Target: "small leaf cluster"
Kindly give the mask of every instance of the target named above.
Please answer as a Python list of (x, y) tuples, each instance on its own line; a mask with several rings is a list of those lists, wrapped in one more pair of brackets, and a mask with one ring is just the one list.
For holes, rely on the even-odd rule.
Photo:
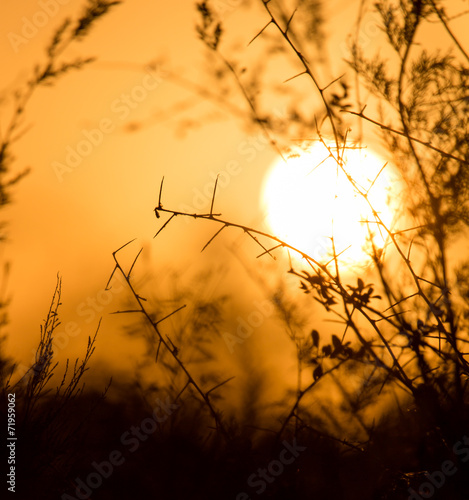
[(351, 303), (358, 307), (363, 306), (369, 304), (371, 299), (379, 299), (383, 298), (379, 295), (373, 295), (374, 289), (371, 284), (365, 284), (362, 279), (358, 277), (356, 286), (348, 285), (347, 286), (351, 293), (349, 297), (345, 297), (346, 302)]
[(221, 22), (217, 20), (215, 15), (210, 8), (207, 2), (205, 0), (197, 4), (197, 9), (201, 16), (202, 24), (196, 25), (196, 30), (201, 40), (212, 50), (216, 51), (219, 45), (223, 32)]
[(322, 362), (326, 359), (345, 361), (353, 360), (358, 361), (363, 361), (369, 355), (364, 344), (357, 349), (352, 348), (350, 341), (345, 342), (334, 334), (331, 337), (331, 342), (324, 345), (319, 350), (320, 344), (320, 333), (314, 328), (303, 347), (304, 352), (308, 351), (309, 357), (307, 363), (314, 366), (313, 373), (313, 377), (315, 381), (322, 377), (324, 371)]
[(303, 270), (299, 273), (291, 269), (288, 272), (301, 278), (300, 289), (304, 291), (305, 294), (308, 294), (315, 290), (319, 296), (314, 298), (323, 305), (328, 310), (330, 310), (330, 306), (335, 305), (336, 301), (332, 294), (333, 287), (330, 281), (318, 271), (317, 275), (312, 275)]
[(120, 1), (98, 0), (88, 0), (88, 4), (82, 16), (78, 21), (73, 33), (73, 38), (83, 37), (87, 35), (91, 27), (95, 21), (107, 13), (112, 7), (121, 3)]
[(349, 87), (346, 82), (340, 81), (341, 92), (336, 91), (331, 94), (331, 98), (328, 103), (332, 115), (336, 120), (339, 125), (341, 125), (343, 120), (342, 117), (344, 111), (348, 110), (352, 107), (350, 99), (349, 91)]

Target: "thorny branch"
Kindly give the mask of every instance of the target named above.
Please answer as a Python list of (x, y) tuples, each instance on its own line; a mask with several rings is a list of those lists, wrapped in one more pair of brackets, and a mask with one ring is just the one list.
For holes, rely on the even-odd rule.
[[(206, 392), (202, 388), (189, 371), (180, 356), (180, 348), (174, 344), (169, 337), (166, 337), (161, 333), (158, 325), (165, 320), (185, 307), (185, 306), (180, 307), (163, 318), (155, 321), (147, 310), (144, 303), (147, 300), (137, 292), (131, 280), (131, 273), (142, 250), (139, 251), (132, 264), (128, 272), (125, 271), (117, 257), (117, 254), (135, 240), (131, 240), (112, 253), (113, 258), (115, 265), (105, 289), (108, 289), (114, 275), (117, 271), (121, 274), (137, 304), (139, 308), (132, 310), (116, 311), (119, 313), (124, 313), (137, 312), (141, 313), (150, 326), (157, 335), (158, 345), (156, 360), (158, 360), (158, 354), (162, 345), (170, 354), (187, 378), (187, 382), (186, 386), (192, 386), (199, 395), (208, 409), (214, 420), (218, 431), (225, 437), (229, 436), (221, 419), (220, 412), (215, 408), (208, 395), (217, 388), (227, 382), (228, 380), (218, 386), (213, 388)], [(161, 190), (160, 192), (160, 203), (161, 201)]]

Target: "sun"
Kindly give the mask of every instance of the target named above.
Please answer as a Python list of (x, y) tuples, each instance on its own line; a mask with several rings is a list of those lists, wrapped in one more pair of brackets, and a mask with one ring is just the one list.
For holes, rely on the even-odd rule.
[[(330, 261), (335, 253), (340, 254), (339, 261), (343, 266), (366, 265), (370, 262), (371, 240), (376, 249), (383, 249), (387, 240), (387, 234), (382, 224), (378, 224), (378, 219), (389, 228), (392, 224), (396, 208), (396, 198), (395, 173), (388, 164), (368, 149), (349, 146), (340, 151), (343, 169), (338, 165), (336, 146), (318, 142), (306, 149), (297, 148), (285, 160), (281, 159), (274, 164), (267, 174), (262, 193), (262, 203), (268, 224), (275, 235), (284, 241), (322, 263)], [(366, 199), (359, 191), (366, 194)], [(350, 180), (355, 182), (355, 188)]]

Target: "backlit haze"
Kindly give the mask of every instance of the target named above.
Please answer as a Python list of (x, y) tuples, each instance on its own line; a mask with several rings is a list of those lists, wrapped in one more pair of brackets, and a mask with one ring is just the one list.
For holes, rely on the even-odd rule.
[[(153, 210), (157, 203), (161, 179), (164, 175), (163, 206), (190, 212), (209, 211), (215, 177), (220, 175), (214, 210), (230, 220), (268, 229), (262, 204), (262, 191), (267, 173), (279, 157), (259, 129), (245, 129), (242, 121), (200, 93), (189, 81), (203, 87), (209, 67), (207, 51), (195, 32), (197, 14), (193, 0), (162, 1), (130, 0), (117, 6), (101, 19), (82, 43), (72, 45), (63, 55), (63, 60), (92, 56), (97, 60), (78, 71), (70, 71), (53, 86), (40, 88), (27, 106), (23, 124), (24, 135), (14, 144), (15, 172), (30, 166), (32, 171), (15, 189), (12, 204), (3, 212), (10, 226), (6, 257), (11, 263), (8, 291), (10, 300), (7, 350), (24, 363), (30, 363), (39, 335), (39, 326), (47, 312), (58, 273), (64, 278), (61, 315), (64, 346), (61, 353), (72, 358), (84, 351), (87, 336), (93, 334), (102, 315), (103, 319), (95, 359), (122, 371), (134, 371), (139, 347), (131, 347), (122, 331), (123, 316), (109, 316), (110, 312), (126, 307), (124, 287), (115, 282), (111, 293), (103, 290), (113, 269), (112, 252), (131, 239), (137, 238), (121, 257), (130, 264), (141, 246), (143, 250), (138, 270), (139, 278), (152, 280), (155, 301), (174, 298), (180, 286), (200, 286), (200, 294), (209, 300), (225, 293), (235, 297), (231, 316), (249, 315), (254, 300), (261, 304), (271, 287), (282, 280), (285, 261), (255, 260), (260, 250), (240, 232), (227, 232), (201, 254), (200, 250), (218, 228), (205, 221), (178, 218), (154, 240), (153, 236), (166, 219), (156, 220)], [(12, 113), (11, 93), (26, 81), (58, 26), (68, 16), (75, 17), (82, 12), (83, 1), (52, 2), (58, 9), (43, 15), (47, 2), (3, 2), (0, 8), (1, 97), (2, 105), (1, 130), (5, 130)], [(329, 38), (323, 52), (328, 72), (321, 75), (325, 83), (345, 72), (345, 37), (352, 29), (360, 2), (334, 1), (325, 3), (325, 32)], [(237, 43), (245, 47), (266, 22), (259, 9), (249, 9), (237, 1), (224, 3), (223, 17), (229, 27), (237, 27)], [(272, 366), (281, 359), (282, 340), (269, 345)], [(371, 25), (364, 24), (362, 40), (380, 37)], [(216, 274), (206, 283), (200, 274), (205, 268)], [(230, 359), (230, 349), (222, 342), (222, 356)], [(256, 266), (259, 280), (249, 270)]]

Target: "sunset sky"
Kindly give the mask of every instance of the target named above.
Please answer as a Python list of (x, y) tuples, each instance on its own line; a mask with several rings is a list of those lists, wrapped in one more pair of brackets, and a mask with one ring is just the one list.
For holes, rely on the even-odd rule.
[[(52, 87), (38, 89), (28, 105), (23, 124), (25, 133), (14, 145), (14, 172), (30, 166), (32, 171), (14, 190), (13, 204), (3, 212), (9, 223), (9, 241), (5, 255), (12, 265), (8, 286), (11, 299), (8, 349), (27, 363), (38, 338), (40, 321), (45, 317), (58, 272), (63, 276), (62, 323), (76, 322), (87, 336), (95, 330), (99, 316), (116, 309), (117, 300), (100, 309), (99, 298), (113, 267), (111, 253), (127, 241), (138, 238), (128, 255), (129, 260), (144, 245), (143, 262), (155, 272), (167, 276), (169, 267), (178, 272), (192, 272), (215, 257), (221, 247), (201, 256), (200, 249), (217, 228), (180, 220), (155, 240), (151, 238), (161, 225), (154, 214), (161, 177), (165, 177), (163, 201), (167, 207), (208, 210), (210, 186), (216, 173), (225, 171), (234, 160), (239, 167), (226, 184), (220, 183), (216, 206), (228, 218), (254, 225), (263, 221), (259, 206), (264, 178), (276, 156), (259, 130), (246, 131), (241, 120), (232, 117), (190, 89), (181, 87), (181, 79), (203, 85), (208, 66), (207, 50), (198, 38), (194, 26), (198, 19), (193, 0), (162, 1), (128, 0), (117, 6), (97, 24), (83, 42), (70, 46), (61, 57), (65, 62), (78, 57), (96, 56), (96, 61), (78, 71), (70, 71)], [(0, 52), (2, 59), (1, 93), (1, 130), (5, 130), (11, 116), (11, 94), (25, 83), (36, 63), (44, 61), (44, 50), (57, 28), (67, 16), (75, 17), (82, 12), (84, 2), (76, 0), (65, 2), (28, 0), (22, 3), (8, 0), (0, 8)], [(358, 1), (335, 0), (324, 4), (326, 43), (324, 50), (329, 74), (323, 74), (325, 82), (345, 72), (344, 39), (352, 31), (359, 5)], [(231, 40), (245, 46), (266, 23), (261, 9), (243, 7), (240, 1), (225, 1), (223, 18), (236, 34)], [(373, 25), (364, 23), (363, 42), (374, 45), (381, 36)], [(95, 142), (85, 158), (79, 158), (73, 153), (84, 139)], [(113, 320), (106, 316), (102, 335), (110, 335)], [(70, 347), (83, 348), (84, 335), (70, 340)], [(98, 301), (99, 311), (90, 310), (88, 299)], [(242, 237), (233, 233), (226, 241)], [(254, 258), (258, 249), (248, 247)], [(64, 169), (68, 159), (74, 166)]]
[[(234, 120), (216, 121), (184, 132), (178, 122), (180, 118), (198, 119), (197, 112), (214, 112), (216, 107), (171, 82), (171, 73), (201, 83), (206, 51), (195, 32), (196, 12), (194, 1), (173, 2), (134, 1), (121, 3), (100, 21), (85, 40), (68, 48), (62, 60), (93, 56), (98, 60), (82, 70), (70, 72), (52, 87), (39, 89), (29, 104), (23, 126), (27, 131), (15, 145), (15, 172), (29, 165), (33, 170), (15, 190), (13, 204), (5, 211), (10, 224), (7, 254), (12, 264), (9, 286), (11, 301), (8, 347), (26, 362), (30, 361), (39, 333), (39, 325), (45, 316), (58, 271), (64, 279), (62, 323), (77, 322), (87, 336), (96, 328), (99, 314), (80, 316), (80, 307), (88, 298), (95, 299), (106, 283), (112, 269), (111, 252), (132, 238), (138, 238), (140, 244), (150, 245), (158, 225), (153, 212), (161, 179), (165, 175), (165, 202), (174, 206), (208, 204), (207, 197), (199, 195), (212, 180), (209, 172), (219, 172), (232, 160), (241, 161), (241, 173), (220, 192), (220, 203), (231, 210), (233, 216), (253, 219), (251, 212), (258, 201), (261, 182), (274, 156), (257, 131), (254, 138), (260, 150), (245, 145), (249, 137)], [(25, 82), (38, 62), (44, 61), (44, 51), (55, 30), (67, 16), (75, 17), (82, 12), (84, 2), (74, 1), (64, 3), (28, 1), (23, 3), (7, 2), (1, 7), (0, 50), (2, 57), (2, 130), (6, 128), (11, 115), (11, 93)], [(152, 265), (171, 262), (178, 271), (199, 258), (199, 250), (211, 228), (202, 228), (181, 221), (178, 228), (161, 235), (161, 245), (151, 250)], [(72, 173), (53, 166), (66, 163), (67, 155), (84, 137), (84, 130), (92, 133), (104, 118), (110, 126), (88, 157), (77, 160)], [(179, 116), (170, 109), (180, 101), (191, 101), (190, 111)], [(226, 16), (246, 15), (245, 9), (227, 9)], [(125, 96), (133, 91), (141, 102), (125, 101)], [(149, 76), (144, 67), (155, 62), (155, 72)], [(253, 23), (252, 32), (245, 34), (244, 39), (252, 37), (259, 24)], [(133, 89), (147, 85), (147, 96)], [(169, 114), (160, 120), (152, 118), (160, 112)], [(243, 203), (236, 201), (242, 185)], [(83, 338), (77, 338), (77, 345), (81, 348)], [(115, 303), (104, 310), (110, 312)]]
[[(0, 278), (0, 371), (7, 447), (8, 487), (22, 498), (174, 498), (252, 500), (256, 498), (349, 500), (423, 498), (469, 498), (469, 353), (469, 169), (469, 5), (465, 0), (121, 0), (3, 0), (0, 5), (0, 153), (11, 153), (0, 158), (0, 183), (12, 199), (2, 198)], [(29, 173), (11, 187), (8, 181), (27, 169)], [(57, 282), (62, 284), (60, 304), (55, 303)], [(55, 309), (61, 322), (54, 328)]]

